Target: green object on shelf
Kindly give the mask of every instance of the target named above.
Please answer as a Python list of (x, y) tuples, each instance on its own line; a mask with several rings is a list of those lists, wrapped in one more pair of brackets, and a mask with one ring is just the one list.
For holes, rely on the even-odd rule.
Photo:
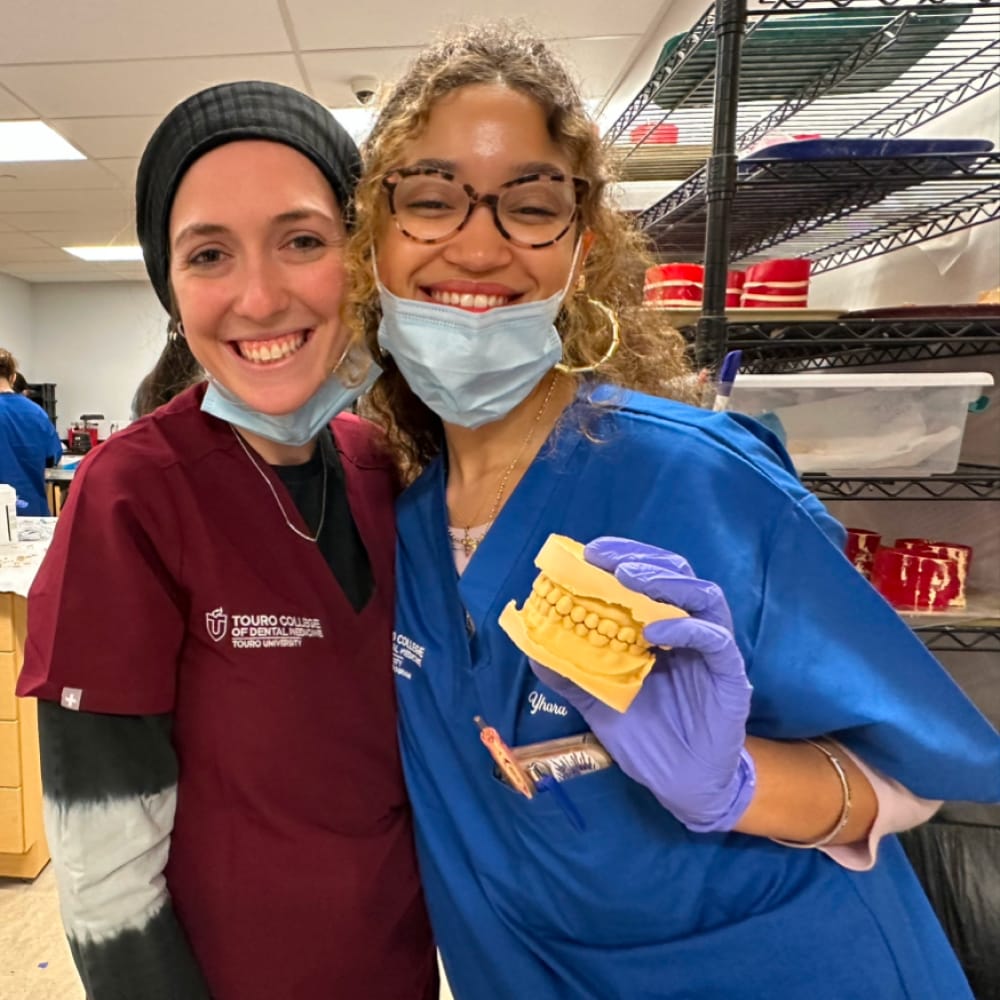
[[(743, 46), (740, 91), (740, 101), (783, 101), (805, 93), (826, 75), (840, 75), (844, 78), (822, 93), (824, 97), (874, 92), (890, 85), (955, 31), (970, 15), (965, 7), (956, 10), (919, 12), (880, 8), (839, 9), (810, 15), (751, 18)], [(705, 38), (659, 89), (652, 100), (663, 109), (705, 107), (712, 104), (717, 40), (709, 27)], [(672, 59), (688, 36), (688, 32), (669, 38), (662, 48), (653, 77)], [(892, 23), (899, 25), (892, 42), (887, 35), (881, 42), (882, 47), (872, 58), (860, 59), (862, 51)], [(857, 66), (849, 72), (853, 60), (858, 60)]]

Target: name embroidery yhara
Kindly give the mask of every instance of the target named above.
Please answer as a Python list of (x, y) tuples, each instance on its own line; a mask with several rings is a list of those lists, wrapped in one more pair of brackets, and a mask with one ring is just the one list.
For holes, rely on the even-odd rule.
[(531, 710), (532, 715), (542, 712), (559, 716), (568, 716), (567, 706), (549, 701), (541, 691), (537, 690), (533, 690), (528, 696), (528, 700)]

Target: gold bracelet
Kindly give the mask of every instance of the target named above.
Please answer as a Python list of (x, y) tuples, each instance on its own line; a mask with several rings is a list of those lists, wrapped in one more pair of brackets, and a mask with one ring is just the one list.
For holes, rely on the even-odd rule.
[(810, 739), (804, 739), (803, 742), (813, 746), (824, 754), (837, 774), (842, 790), (842, 804), (840, 816), (831, 831), (819, 839), (808, 843), (781, 840), (776, 838), (771, 838), (781, 845), (806, 849), (823, 847), (831, 843), (847, 824), (850, 817), (852, 803), (850, 787), (846, 771), (839, 757), (824, 744)]

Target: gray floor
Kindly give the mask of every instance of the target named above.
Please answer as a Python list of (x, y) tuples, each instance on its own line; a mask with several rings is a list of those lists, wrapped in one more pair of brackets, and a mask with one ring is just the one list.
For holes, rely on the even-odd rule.
[(57, 893), (51, 866), (47, 866), (34, 882), (0, 878), (0, 996), (5, 1000), (83, 1000), (83, 991), (76, 974), (59, 919)]

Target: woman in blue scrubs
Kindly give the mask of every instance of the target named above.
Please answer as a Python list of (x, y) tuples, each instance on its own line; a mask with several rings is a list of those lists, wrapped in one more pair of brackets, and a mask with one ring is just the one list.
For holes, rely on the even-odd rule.
[[(410, 484), (398, 505), (398, 601), (394, 653), (404, 765), (416, 819), (422, 878), (445, 967), (457, 1000), (732, 1000), (971, 997), (962, 973), (892, 832), (929, 815), (940, 799), (1000, 799), (1000, 739), (904, 625), (840, 554), (841, 530), (797, 481), (778, 443), (754, 423), (662, 398), (689, 385), (679, 337), (638, 308), (644, 264), (639, 238), (610, 206), (601, 144), (564, 69), (544, 44), (503, 29), (478, 29), (425, 51), (389, 96), (369, 140), (352, 260), (358, 320), (386, 372), (368, 399)], [(689, 611), (689, 619), (647, 626), (646, 637), (665, 649), (630, 708), (618, 713), (523, 656), (496, 623), (502, 608), (530, 593), (536, 552), (553, 531), (590, 543), (586, 556), (646, 595)], [(476, 719), (514, 747), (594, 733), (616, 762), (601, 768), (592, 746), (529, 799), (502, 781), (480, 738)]]

